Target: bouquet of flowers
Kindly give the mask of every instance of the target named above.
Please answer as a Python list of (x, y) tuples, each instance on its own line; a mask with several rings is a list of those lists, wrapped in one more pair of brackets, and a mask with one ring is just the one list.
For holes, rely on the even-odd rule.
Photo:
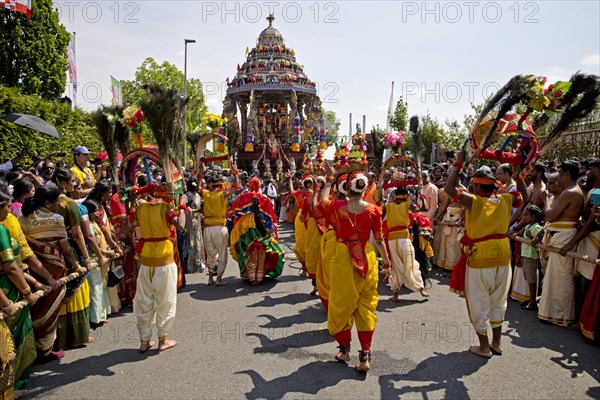
[(141, 125), (145, 118), (143, 111), (139, 108), (135, 106), (129, 106), (123, 110), (123, 116), (121, 122), (123, 125), (128, 127), (132, 135), (132, 140), (137, 147), (143, 147), (144, 145), (142, 134), (142, 129)]
[(348, 158), (350, 153), (348, 147), (348, 142), (344, 139), (339, 146), (336, 142), (336, 151), (334, 154), (337, 169), (340, 170), (348, 168)]
[(213, 131), (219, 129), (224, 123), (228, 122), (226, 118), (222, 118), (220, 114), (210, 113), (209, 113), (207, 117), (205, 117), (204, 121), (205, 125), (209, 126)]
[(401, 149), (405, 142), (405, 137), (408, 133), (403, 131), (399, 131), (394, 133), (389, 132), (385, 135), (384, 144), (385, 148), (389, 149), (393, 151), (393, 153), (397, 153)]
[(367, 156), (366, 135), (357, 133), (353, 135), (352, 140), (352, 146), (348, 158), (351, 165), (351, 170), (356, 169), (364, 169), (368, 163)]

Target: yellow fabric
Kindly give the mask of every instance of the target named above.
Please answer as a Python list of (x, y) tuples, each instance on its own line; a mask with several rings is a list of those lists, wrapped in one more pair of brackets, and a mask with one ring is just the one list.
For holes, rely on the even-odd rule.
[(306, 228), (304, 224), (300, 219), (301, 212), (298, 212), (295, 219), (294, 223), (295, 229), (295, 239), (296, 239), (294, 251), (298, 261), (303, 264), (305, 263), (306, 255), (306, 244), (307, 246), (306, 233), (307, 233)]
[[(166, 221), (168, 203), (160, 203), (153, 205), (149, 203), (143, 203), (138, 207), (137, 214), (137, 218), (139, 223), (141, 238), (145, 239), (156, 238), (169, 238), (171, 234), (169, 226)], [(172, 241), (168, 239), (158, 242), (146, 242), (144, 245), (140, 255), (140, 261), (147, 266), (162, 266), (170, 263), (165, 261), (173, 260), (174, 251)]]
[(12, 238), (16, 239), (20, 245), (21, 253), (21, 259), (25, 260), (30, 257), (34, 254), (27, 242), (27, 240), (22, 230), (21, 226), (17, 217), (10, 213), (8, 213), (7, 217), (1, 224), (5, 226), (9, 232)]
[(86, 278), (83, 283), (80, 287), (76, 294), (67, 302), (62, 305), (60, 310), (59, 315), (63, 315), (75, 313), (84, 310), (89, 307), (90, 303), (90, 299), (89, 284)]
[(311, 217), (308, 222), (308, 226), (306, 232), (306, 263), (307, 273), (312, 276), (316, 275), (320, 258), (321, 242), (321, 235), (315, 218)]
[[(507, 234), (512, 208), (512, 195), (508, 194), (500, 194), (497, 203), (484, 197), (477, 196), (473, 196), (471, 211), (467, 209), (465, 222), (467, 234), (471, 239), (476, 239), (495, 234)], [(468, 263), (471, 268), (493, 268), (508, 265), (510, 264), (510, 251), (508, 238), (502, 239), (494, 239), (474, 244), (475, 251), (470, 255), (468, 255)]]
[[(73, 165), (70, 170), (73, 174), (75, 178), (79, 179), (80, 183), (85, 187), (85, 185), (87, 180), (91, 180), (95, 182), (95, 177), (93, 173), (90, 168), (86, 167), (85, 172), (80, 168), (76, 165)], [(86, 176), (86, 172), (87, 174), (89, 176)]]
[(371, 331), (375, 328), (377, 320), (375, 313), (378, 302), (378, 294), (377, 290), (378, 280), (378, 264), (376, 254), (372, 245), (367, 241), (365, 251), (368, 262), (368, 275), (363, 279), (353, 267), (351, 261), (348, 246), (342, 242), (336, 242), (336, 254), (331, 264), (328, 318), (328, 326), (330, 334), (334, 335), (342, 331), (350, 330), (355, 322), (358, 331)]
[(406, 229), (396, 231), (388, 233), (388, 241), (400, 239), (405, 239), (409, 237), (409, 232), (408, 227), (410, 223), (409, 217), (410, 205), (409, 201), (404, 201), (398, 204), (391, 202), (386, 204), (386, 211), (388, 230), (400, 226), (407, 226)]
[(321, 249), (319, 262), (317, 268), (316, 286), (320, 296), (324, 299), (329, 299), (330, 283), (330, 273), (332, 266), (335, 262), (335, 255), (337, 243), (337, 237), (334, 229), (330, 229), (322, 235), (320, 242)]
[(201, 195), (204, 203), (203, 208), (204, 220), (203, 222), (204, 226), (224, 226), (226, 222), (227, 205), (224, 193), (221, 191), (212, 192), (207, 190), (202, 190)]
[(230, 240), (230, 253), (234, 260), (238, 261), (237, 254), (237, 244), (244, 233), (248, 232), (248, 230), (256, 228), (255, 219), (253, 213), (249, 213), (241, 217), (235, 224), (229, 236)]

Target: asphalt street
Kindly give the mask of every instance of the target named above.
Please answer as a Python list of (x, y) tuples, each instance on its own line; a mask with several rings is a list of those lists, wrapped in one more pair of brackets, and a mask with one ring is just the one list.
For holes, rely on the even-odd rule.
[(293, 226), (285, 223), (280, 229), (280, 238), (287, 253), (284, 273), (275, 281), (267, 281), (259, 286), (252, 286), (240, 279), (237, 264), (230, 258), (225, 280), (229, 285), (221, 287), (207, 286), (207, 275), (198, 273), (187, 275), (188, 285), (178, 296), (177, 319), (171, 337), (179, 342), (175, 348), (159, 353), (155, 347), (143, 355), (138, 352), (139, 341), (132, 308), (128, 307), (92, 334), (98, 340), (84, 348), (67, 351), (63, 360), (33, 367), (27, 398), (60, 399), (183, 399), (187, 398), (248, 399), (310, 398), (361, 399), (379, 398), (426, 399), (450, 398), (457, 399), (567, 399), (600, 398), (600, 347), (587, 342), (580, 333), (539, 322), (535, 313), (522, 310), (510, 299), (503, 335), (504, 354), (487, 360), (469, 353), (467, 349), (477, 341), (468, 319), (464, 300), (448, 291), (449, 273), (435, 269), (432, 274), (431, 298), (424, 300), (420, 294), (402, 290), (399, 303), (389, 302), (390, 290), (383, 282), (379, 287), (378, 323), (373, 343), (372, 370), (366, 375), (357, 373), (351, 367), (357, 360), (358, 342), (355, 331), (351, 363), (347, 365), (333, 361), (337, 346), (327, 331), (326, 315), (317, 297), (310, 296), (311, 281), (300, 276), (293, 252)]

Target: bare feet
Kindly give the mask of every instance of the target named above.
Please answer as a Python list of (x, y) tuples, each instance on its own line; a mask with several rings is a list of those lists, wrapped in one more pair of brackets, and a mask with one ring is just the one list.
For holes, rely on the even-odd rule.
[(430, 294), (423, 289), (421, 289), (420, 292), (423, 298), (424, 297), (430, 297)]
[(398, 292), (393, 292), (393, 296), (389, 298), (389, 301), (396, 302), (398, 302), (399, 301), (398, 296)]
[(486, 352), (479, 346), (471, 346), (469, 349), (470, 352), (477, 355), (488, 359), (492, 357), (492, 353), (491, 350)]
[(230, 284), (227, 282), (223, 282), (221, 278), (222, 277), (217, 277), (216, 281), (215, 286), (224, 286)]
[(139, 349), (140, 353), (144, 353), (154, 346), (155, 343), (154, 342), (150, 340), (147, 341), (143, 340), (145, 341), (141, 341), (141, 344)]
[(370, 351), (365, 351), (361, 350), (360, 352), (359, 350), (359, 356), (360, 364), (356, 364), (354, 367), (357, 372), (366, 373), (369, 371), (370, 367), (371, 354)]
[(163, 351), (173, 347), (176, 346), (177, 342), (176, 341), (164, 339), (164, 340), (159, 341), (158, 351)]
[(310, 295), (314, 296), (317, 295), (318, 292), (316, 288), (312, 288), (314, 289), (310, 292)]
[(87, 344), (91, 344), (96, 342), (96, 338), (92, 337), (89, 337)]
[(211, 275), (209, 275), (209, 279), (207, 285), (210, 286), (214, 285), (214, 281)]
[(349, 352), (343, 353), (342, 351), (338, 351), (340, 352), (336, 353), (335, 358), (338, 362), (342, 362), (346, 363), (346, 362), (350, 361), (350, 356)]
[(501, 347), (500, 343), (491, 343), (490, 346), (491, 351), (493, 355), (498, 355), (498, 356), (502, 355), (503, 351), (502, 347)]
[(568, 329), (570, 330), (577, 331), (581, 331), (581, 327), (579, 323), (575, 322), (577, 323), (572, 323), (568, 325)]

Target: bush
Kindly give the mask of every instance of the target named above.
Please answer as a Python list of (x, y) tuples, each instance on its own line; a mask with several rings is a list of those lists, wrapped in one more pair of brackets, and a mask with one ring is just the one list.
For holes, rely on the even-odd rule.
[(90, 114), (80, 109), (72, 110), (69, 105), (55, 100), (53, 101), (44, 100), (35, 95), (23, 95), (18, 88), (4, 86), (0, 85), (0, 117), (10, 113), (20, 113), (38, 116), (56, 127), (63, 140), (60, 140), (5, 121), (0, 121), (0, 162), (5, 162), (15, 157), (24, 146), (28, 146), (28, 154), (18, 163), (23, 166), (31, 165), (37, 156), (44, 156), (56, 151), (63, 151), (67, 154), (65, 158), (68, 165), (73, 163), (72, 152), (75, 147), (83, 145), (91, 151), (92, 157), (103, 150), (103, 146), (97, 135), (95, 127), (92, 123)]

